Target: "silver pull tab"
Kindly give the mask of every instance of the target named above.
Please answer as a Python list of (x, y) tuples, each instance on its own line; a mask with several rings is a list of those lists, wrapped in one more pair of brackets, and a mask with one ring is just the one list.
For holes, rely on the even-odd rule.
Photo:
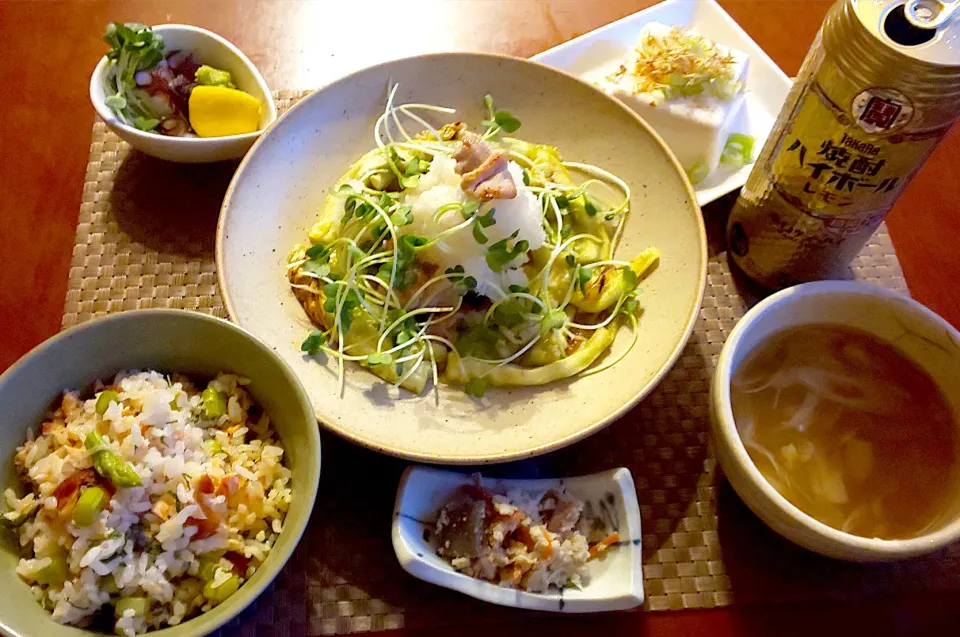
[(916, 27), (926, 29), (935, 29), (947, 22), (960, 6), (960, 0), (947, 1), (943, 0), (908, 0), (904, 7), (906, 19)]

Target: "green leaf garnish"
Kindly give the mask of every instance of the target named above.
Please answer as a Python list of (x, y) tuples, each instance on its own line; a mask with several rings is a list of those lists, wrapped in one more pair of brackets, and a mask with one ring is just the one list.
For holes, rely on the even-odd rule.
[(405, 176), (409, 177), (420, 174), (420, 157), (414, 156), (409, 162), (405, 171)]
[(360, 305), (359, 295), (355, 289), (351, 288), (348, 291), (343, 301), (339, 315), (339, 322), (341, 333), (349, 332), (352, 323), (353, 313)]
[(507, 133), (512, 133), (519, 129), (521, 125), (520, 121), (512, 115), (509, 111), (503, 110), (496, 110), (492, 96), (488, 94), (484, 96), (483, 102), (487, 110), (488, 118), (481, 123), (489, 130), (491, 130), (496, 127)]
[[(414, 339), (418, 330), (418, 324), (413, 316), (408, 316), (395, 326), (388, 334), (394, 334), (394, 345), (401, 345)], [(405, 313), (402, 309), (394, 308), (387, 312), (387, 322), (391, 324), (395, 323), (403, 317)]]
[[(397, 261), (396, 274), (393, 284), (395, 290), (401, 291), (418, 280), (418, 273), (415, 268), (411, 267), (414, 262), (417, 250), (428, 242), (427, 238), (417, 235), (404, 235), (399, 238), (397, 249)], [(383, 281), (389, 283), (393, 266), (391, 261), (380, 265), (377, 275)]]
[(142, 92), (137, 86), (135, 78), (137, 72), (152, 70), (163, 60), (165, 47), (162, 37), (153, 33), (151, 29), (139, 23), (110, 23), (104, 32), (104, 42), (111, 47), (107, 54), (109, 64), (104, 84), (105, 96), (105, 103), (124, 123), (146, 131), (154, 130), (164, 117), (154, 109), (150, 100), (142, 98)]
[(633, 297), (629, 297), (621, 304), (620, 308), (619, 313), (625, 315), (631, 315), (635, 314), (639, 306), (638, 301)]
[(516, 326), (523, 322), (524, 318), (524, 312), (528, 309), (525, 303), (517, 299), (509, 299), (499, 304), (493, 312), (492, 321), (496, 325), (509, 328)]
[(302, 352), (305, 352), (312, 356), (317, 354), (326, 343), (326, 335), (320, 331), (315, 331), (306, 338), (302, 343), (300, 348)]
[(585, 210), (589, 216), (593, 217), (598, 213), (598, 209), (588, 198), (584, 197), (584, 204)]
[(465, 275), (464, 269), (460, 264), (454, 267), (446, 269), (445, 273), (460, 296), (464, 296), (467, 292), (475, 290), (477, 286), (477, 282), (474, 277)]
[(476, 378), (472, 378), (465, 383), (464, 390), (468, 395), (478, 398), (482, 398), (489, 385), (489, 380), (485, 377), (480, 377)]
[(114, 110), (117, 111), (125, 109), (127, 105), (127, 101), (122, 95), (116, 94), (105, 98), (105, 105)]
[(555, 309), (548, 312), (541, 321), (540, 326), (540, 331), (541, 335), (548, 333), (550, 330), (560, 328), (564, 326), (567, 320), (566, 314), (563, 310)]
[(593, 268), (585, 267), (580, 267), (577, 273), (577, 282), (575, 285), (580, 288), (581, 293), (586, 294), (585, 288), (592, 276)]
[(329, 258), (330, 252), (328, 248), (321, 244), (317, 244), (308, 248), (305, 253), (308, 258), (302, 266), (302, 270), (320, 277), (324, 277), (330, 274)]
[(486, 243), (488, 239), (482, 229), (478, 224), (474, 224), (472, 230), (473, 237), (476, 242), (482, 245)]
[(472, 327), (460, 336), (455, 343), (455, 347), (458, 353), (462, 357), (475, 357), (482, 358), (494, 356), (496, 352), (495, 347), (500, 338), (498, 332), (484, 325), (480, 324)]
[(302, 271), (315, 275), (317, 277), (325, 277), (329, 275), (332, 270), (327, 262), (323, 262), (312, 259), (305, 262), (301, 267)]
[(393, 224), (398, 227), (409, 225), (413, 222), (413, 216), (411, 207), (405, 205), (398, 208), (397, 210), (390, 215), (390, 219)]
[(494, 120), (504, 132), (513, 133), (521, 127), (521, 122), (510, 113), (504, 110), (495, 112)]
[(460, 210), (462, 215), (465, 220), (471, 217), (478, 211), (480, 206), (479, 202), (475, 202), (471, 201), (461, 205)]
[(369, 366), (389, 364), (393, 362), (393, 359), (391, 355), (387, 353), (375, 353), (367, 356), (366, 363)]
[(355, 288), (348, 288), (341, 302), (339, 296), (342, 295), (341, 288), (347, 289), (345, 285), (335, 282), (324, 285), (323, 292), (325, 297), (323, 305), (323, 310), (330, 314), (336, 314), (338, 304), (340, 304), (340, 311), (338, 317), (339, 327), (340, 333), (344, 334), (349, 331), (352, 323), (353, 312), (361, 305), (359, 296)]
[(509, 292), (516, 294), (521, 293), (530, 293), (530, 288), (525, 286), (515, 285), (510, 285), (508, 288)]
[(160, 124), (160, 120), (156, 118), (147, 118), (138, 116), (134, 118), (134, 126), (138, 129), (144, 131), (152, 131)]
[(488, 238), (482, 229), (492, 226), (496, 223), (494, 216), (496, 208), (492, 208), (484, 215), (480, 215), (476, 216), (472, 231), (475, 241), (482, 245), (487, 243)]
[(622, 285), (624, 292), (628, 294), (634, 291), (638, 286), (638, 278), (635, 272), (630, 267), (624, 266), (622, 269), (623, 274)]
[(488, 118), (493, 119), (495, 115), (495, 110), (493, 98), (490, 94), (485, 94), (483, 100), (484, 105), (488, 112)]
[(357, 246), (353, 244), (348, 244), (347, 251), (348, 255), (357, 260), (361, 259), (367, 256), (366, 253)]
[[(363, 219), (376, 214), (376, 210), (373, 205), (360, 195), (354, 194), (348, 194), (344, 204), (345, 213), (341, 223), (345, 225), (353, 215), (359, 219)], [(392, 203), (392, 199), (384, 192), (378, 205), (385, 209), (389, 207)]]
[(569, 207), (570, 202), (569, 198), (563, 195), (556, 195), (555, 200), (557, 205), (561, 210), (566, 209)]
[(511, 236), (495, 243), (491, 245), (486, 254), (486, 262), (493, 272), (501, 272), (505, 266), (529, 249), (529, 243), (525, 240), (517, 241), (512, 249), (508, 248), (508, 241), (517, 237), (520, 231), (515, 231)]
[(316, 244), (306, 249), (305, 253), (307, 257), (312, 258), (327, 258), (329, 254), (329, 249), (325, 246), (321, 244)]
[(415, 257), (416, 249), (425, 245), (428, 243), (428, 239), (422, 236), (412, 235), (404, 235), (399, 238), (399, 258), (406, 264), (412, 262)]
[(332, 282), (324, 285), (323, 289), (324, 295), (328, 298), (335, 297), (338, 293), (339, 287), (340, 289), (340, 284), (336, 282)]

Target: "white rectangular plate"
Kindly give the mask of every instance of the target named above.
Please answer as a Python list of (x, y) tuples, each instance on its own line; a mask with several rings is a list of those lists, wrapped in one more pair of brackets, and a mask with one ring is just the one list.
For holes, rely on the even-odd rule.
[[(631, 15), (534, 56), (532, 60), (563, 70), (590, 81), (616, 69), (627, 53), (637, 44), (643, 26), (652, 20), (672, 26), (693, 26), (703, 35), (723, 45), (737, 49), (747, 54), (750, 59), (744, 105), (737, 116), (730, 131), (748, 134), (756, 139), (754, 155), (758, 153), (766, 139), (791, 87), (791, 81), (733, 19), (713, 0), (668, 0)], [(752, 164), (735, 171), (721, 167), (695, 187), (699, 205), (704, 205), (744, 185)]]
[(589, 582), (581, 589), (551, 589), (545, 594), (536, 594), (500, 586), (456, 572), (447, 562), (436, 555), (436, 548), (427, 537), (434, 527), (438, 512), (458, 487), (473, 482), (469, 474), (415, 466), (406, 471), (400, 481), (392, 525), (392, 542), (400, 564), (409, 573), (420, 579), (496, 604), (534, 610), (573, 613), (582, 613), (631, 609), (643, 603), (643, 591), (640, 513), (633, 479), (629, 470), (625, 468), (575, 478), (522, 480), (516, 479), (481, 479), (481, 486), (498, 494), (515, 488), (530, 492), (544, 492), (561, 484), (573, 495), (586, 503), (595, 511), (602, 511), (612, 527), (621, 534), (621, 544), (601, 558), (588, 563)]

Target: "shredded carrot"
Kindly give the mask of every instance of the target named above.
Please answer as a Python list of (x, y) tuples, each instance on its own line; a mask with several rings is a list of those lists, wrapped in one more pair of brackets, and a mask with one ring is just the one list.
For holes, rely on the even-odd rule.
[(607, 548), (621, 540), (618, 532), (612, 533), (602, 540), (589, 548), (590, 559), (593, 559), (603, 554)]

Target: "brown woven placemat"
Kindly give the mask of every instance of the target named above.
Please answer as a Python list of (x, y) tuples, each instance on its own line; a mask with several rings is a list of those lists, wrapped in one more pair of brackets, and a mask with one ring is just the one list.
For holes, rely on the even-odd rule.
[[(707, 284), (700, 321), (680, 360), (655, 393), (617, 423), (577, 445), (537, 459), (485, 469), (486, 473), (534, 476), (571, 475), (627, 465), (633, 472), (642, 509), (647, 608), (653, 610), (714, 607), (730, 604), (836, 599), (960, 588), (960, 545), (925, 558), (894, 565), (862, 566), (831, 561), (798, 549), (759, 523), (719, 476), (708, 443), (708, 380), (723, 341), (755, 295), (748, 285), (732, 277), (721, 244), (725, 213), (732, 200), (728, 198), (704, 209), (712, 241)], [(313, 519), (297, 552), (276, 583), (253, 606), (229, 626), (229, 632), (252, 635), (330, 635), (400, 628), (419, 628), (520, 619), (532, 614), (487, 605), (411, 578), (399, 568), (390, 545), (391, 512), (397, 481), (405, 463), (354, 447), (325, 432), (320, 493)], [(68, 327), (98, 315), (135, 308), (172, 307), (225, 316), (217, 288), (214, 259), (214, 233), (220, 202), (236, 164), (194, 166), (170, 164), (134, 153), (98, 122), (94, 130), (62, 325)], [(906, 284), (885, 228), (881, 228), (851, 267), (849, 276), (906, 293)], [(303, 94), (280, 93), (279, 106), (282, 111)]]

